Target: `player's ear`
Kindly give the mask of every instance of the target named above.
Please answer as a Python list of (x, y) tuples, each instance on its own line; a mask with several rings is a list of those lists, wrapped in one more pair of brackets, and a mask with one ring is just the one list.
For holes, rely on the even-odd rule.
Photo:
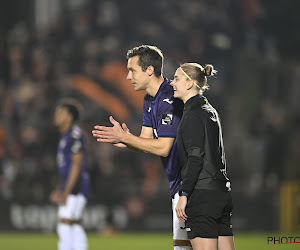
[(186, 85), (188, 90), (192, 88), (194, 84), (195, 83), (191, 80), (190, 79), (187, 83), (187, 85)]
[(149, 76), (153, 75), (154, 71), (154, 68), (151, 64), (149, 67), (148, 65), (147, 72)]

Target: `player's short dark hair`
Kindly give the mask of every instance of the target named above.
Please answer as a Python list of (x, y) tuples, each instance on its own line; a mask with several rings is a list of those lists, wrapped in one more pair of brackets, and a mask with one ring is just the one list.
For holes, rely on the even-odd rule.
[(59, 102), (58, 107), (62, 107), (67, 109), (67, 110), (71, 115), (73, 119), (73, 122), (75, 122), (81, 119), (82, 111), (83, 113), (83, 108), (81, 104), (76, 100), (71, 98), (65, 98)]
[(154, 70), (154, 75), (157, 77), (161, 76), (163, 72), (163, 62), (164, 58), (163, 54), (161, 50), (155, 46), (145, 45), (140, 45), (142, 46), (135, 47), (129, 50), (128, 50), (126, 58), (128, 59), (132, 57), (137, 56), (139, 57), (138, 65), (141, 66), (142, 70), (145, 71), (149, 66), (153, 66)]

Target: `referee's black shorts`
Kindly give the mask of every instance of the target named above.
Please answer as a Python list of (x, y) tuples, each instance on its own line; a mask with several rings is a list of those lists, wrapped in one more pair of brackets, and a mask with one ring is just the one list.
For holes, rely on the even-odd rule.
[(189, 240), (196, 237), (209, 238), (218, 238), (218, 236), (233, 236), (231, 220), (233, 205), (232, 201), (231, 192), (227, 191), (211, 190), (206, 190), (201, 189), (197, 190), (194, 190), (189, 198), (188, 203), (186, 209), (186, 213), (188, 218), (185, 225)]

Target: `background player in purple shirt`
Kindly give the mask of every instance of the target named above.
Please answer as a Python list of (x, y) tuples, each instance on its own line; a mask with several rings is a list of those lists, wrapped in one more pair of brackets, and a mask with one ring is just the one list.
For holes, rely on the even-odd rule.
[(185, 226), (179, 222), (174, 210), (178, 200), (178, 195), (181, 179), (181, 169), (178, 158), (177, 151), (176, 131), (181, 117), (183, 105), (181, 101), (173, 100), (173, 89), (170, 85), (170, 81), (163, 78), (162, 74), (163, 58), (162, 52), (155, 46), (143, 45), (135, 48), (128, 51), (127, 56), (128, 61), (127, 65), (128, 71), (127, 79), (131, 81), (136, 91), (145, 90), (147, 93), (144, 98), (143, 111), (143, 124), (140, 136), (135, 136), (130, 133), (125, 123), (121, 125), (111, 117), (109, 118), (114, 127), (95, 126), (95, 130), (92, 131), (93, 135), (98, 138), (97, 141), (111, 143), (118, 147), (126, 147), (135, 151), (151, 153), (160, 156), (166, 173), (170, 183), (170, 190), (172, 198), (173, 214), (173, 229), (174, 249), (179, 250), (191, 249), (191, 245), (187, 237), (186, 231), (182, 229)]
[(86, 164), (85, 142), (82, 130), (74, 123), (79, 119), (80, 111), (80, 104), (73, 100), (69, 99), (61, 102), (57, 107), (55, 112), (54, 121), (62, 136), (59, 142), (57, 156), (57, 161), (59, 176), (59, 182), (56, 188), (52, 193), (50, 197), (51, 201), (59, 205), (58, 213), (59, 221), (57, 228), (57, 232), (59, 237), (58, 250), (85, 250), (88, 248), (87, 243), (87, 238), (84, 230), (81, 224), (82, 215), (87, 201), (89, 184), (89, 178), (87, 173)]

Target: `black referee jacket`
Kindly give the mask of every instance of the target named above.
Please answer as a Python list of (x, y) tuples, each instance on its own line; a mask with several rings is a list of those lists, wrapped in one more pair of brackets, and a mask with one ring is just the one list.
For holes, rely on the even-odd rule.
[(182, 169), (181, 173), (182, 177), (182, 183), (180, 191), (190, 195), (194, 189), (204, 189), (230, 191), (230, 183), (226, 173), (226, 163), (222, 135), (222, 130), (218, 113), (208, 102), (204, 96), (196, 95), (188, 100), (185, 104), (182, 118), (177, 130), (177, 137), (178, 151)]

